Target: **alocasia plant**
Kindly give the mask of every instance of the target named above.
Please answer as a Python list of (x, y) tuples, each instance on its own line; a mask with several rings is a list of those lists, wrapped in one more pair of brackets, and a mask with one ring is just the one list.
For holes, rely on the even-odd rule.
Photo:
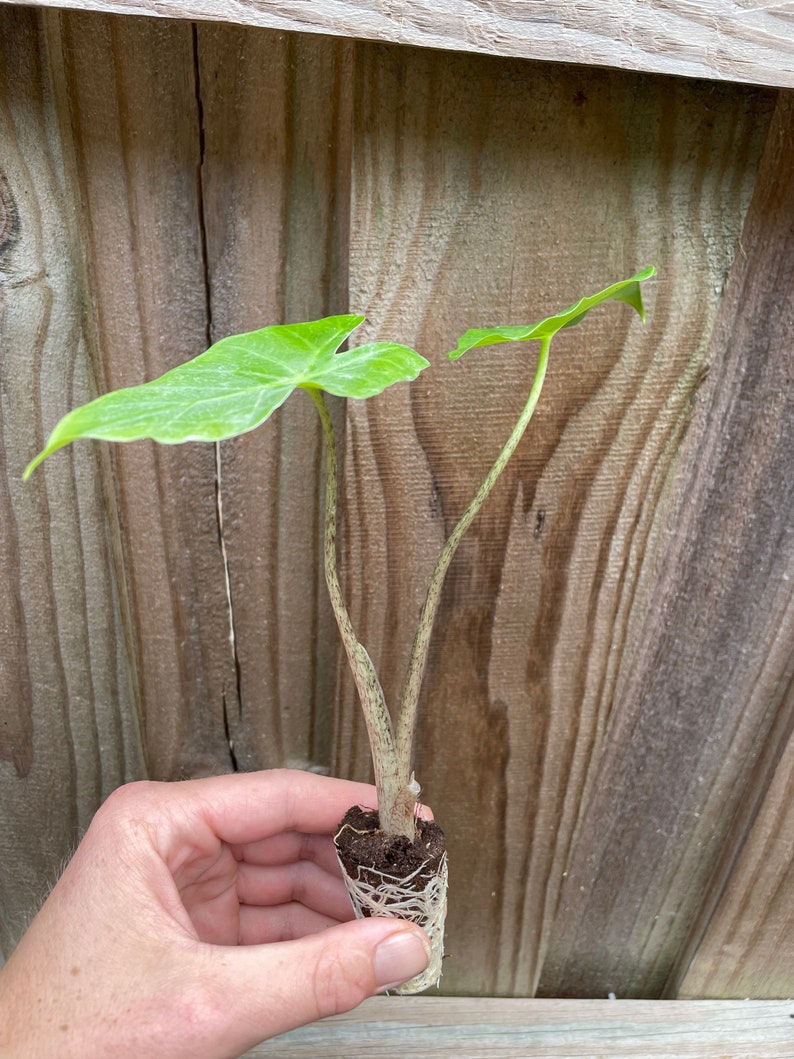
[[(415, 379), (429, 363), (412, 348), (382, 341), (339, 352), (341, 346), (365, 318), (357, 315), (335, 316), (307, 323), (274, 326), (219, 341), (202, 354), (153, 381), (107, 394), (67, 414), (56, 426), (43, 449), (23, 472), (26, 478), (43, 459), (80, 437), (125, 442), (148, 438), (167, 444), (195, 441), (217, 442), (259, 427), (297, 389), (305, 390), (314, 401), (321, 419), (326, 446), (325, 574), (331, 601), (364, 712), (371, 748), (378, 795), (378, 828), (385, 844), (397, 839), (415, 843), (419, 787), (412, 774), (413, 743), (419, 696), (444, 578), (455, 551), (518, 444), (534, 412), (545, 377), (552, 338), (562, 329), (580, 323), (591, 309), (607, 301), (627, 302), (645, 319), (640, 284), (656, 272), (648, 268), (534, 324), (466, 331), (448, 357), (455, 360), (475, 347), (538, 339), (540, 346), (535, 375), (526, 404), (508, 440), (444, 546), (433, 573), (418, 624), (399, 707), (394, 718), (387, 707), (376, 670), (364, 646), (357, 639), (338, 581), (336, 549), (337, 469), (336, 439), (323, 393), (354, 399), (373, 397), (395, 383)], [(446, 894), (444, 856), (444, 885), (433, 892), (442, 931), (429, 972), (403, 989), (414, 992), (439, 979)], [(379, 899), (363, 911), (395, 911), (395, 905)], [(398, 912), (405, 898), (395, 898)]]

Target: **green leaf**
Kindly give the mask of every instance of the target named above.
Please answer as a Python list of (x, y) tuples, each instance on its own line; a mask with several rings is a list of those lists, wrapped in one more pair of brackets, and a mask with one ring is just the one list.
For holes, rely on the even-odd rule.
[(527, 326), (513, 326), (484, 329), (471, 329), (459, 338), (457, 348), (447, 355), (454, 361), (473, 348), (506, 342), (536, 339), (549, 339), (563, 328), (577, 325), (593, 307), (610, 300), (625, 302), (632, 306), (644, 321), (645, 313), (641, 292), (640, 284), (655, 274), (656, 270), (652, 265), (628, 279), (614, 284), (591, 296), (583, 298), (573, 305), (537, 323)]
[(358, 315), (341, 315), (304, 323), (274, 326), (221, 340), (194, 359), (171, 370), (152, 382), (109, 393), (67, 414), (55, 427), (43, 451), (25, 468), (25, 478), (49, 455), (80, 437), (122, 442), (150, 438), (167, 445), (191, 441), (219, 441), (252, 430), (266, 420), (297, 388), (320, 388), (336, 396), (356, 398), (372, 397), (397, 382), (413, 380), (429, 363), (409, 347), (381, 342), (338, 353), (340, 345), (365, 318)]

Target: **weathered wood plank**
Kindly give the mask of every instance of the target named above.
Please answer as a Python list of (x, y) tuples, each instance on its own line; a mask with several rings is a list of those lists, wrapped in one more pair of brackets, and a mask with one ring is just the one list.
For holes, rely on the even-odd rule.
[[(143, 382), (203, 350), (208, 343), (208, 316), (199, 177), (200, 139), (193, 32), (188, 23), (63, 13), (55, 20), (51, 43), (74, 146), (83, 207), (85, 258), (98, 334), (101, 391)], [(123, 531), (124, 559), (134, 625), (132, 647), (139, 679), (141, 720), (147, 763), (152, 778), (174, 778), (230, 768), (230, 754), (224, 723), (224, 707), (236, 699), (236, 683), (229, 643), (229, 617), (217, 523), (215, 458), (212, 446), (166, 447), (144, 442), (111, 449), (115, 473), (115, 499)]]
[[(438, 359), (465, 327), (494, 321), (526, 323), (651, 260), (661, 271), (646, 331), (625, 313), (603, 310), (581, 331), (559, 336), (541, 409), (516, 460), (453, 563), (424, 693), (417, 775), (450, 840), (451, 884), (445, 992), (531, 995), (541, 980), (583, 996), (659, 991), (675, 954), (667, 901), (678, 910), (679, 942), (699, 909), (699, 894), (685, 877), (653, 889), (663, 864), (692, 868), (675, 801), (692, 776), (680, 737), (700, 714), (699, 696), (682, 687), (678, 727), (669, 725), (669, 700), (625, 696), (626, 672), (647, 631), (638, 618), (660, 572), (644, 559), (666, 517), (681, 437), (700, 374), (724, 279), (733, 259), (769, 114), (769, 96), (597, 71), (580, 71), (361, 45), (357, 64), (350, 304), (368, 314), (370, 336), (411, 340), (437, 364), (413, 386), (349, 408), (346, 555), (353, 613), (392, 702), (397, 694), (426, 570), (516, 417), (532, 366), (525, 351), (484, 354), (445, 367)], [(350, 691), (340, 713), (335, 769), (366, 775), (366, 745)], [(724, 836), (726, 823), (703, 794), (712, 779), (725, 781), (722, 752), (700, 761), (706, 781), (681, 811), (705, 813), (702, 827)], [(647, 835), (647, 813), (655, 803), (650, 851), (638, 844), (636, 864), (619, 852), (614, 828)], [(598, 887), (578, 859), (587, 851), (600, 850)], [(705, 599), (679, 640), (694, 647)], [(640, 717), (651, 742), (635, 751), (630, 730)], [(646, 937), (660, 917), (666, 927), (644, 951), (632, 931)], [(610, 786), (608, 762), (624, 764), (626, 778)], [(640, 875), (649, 885), (647, 902), (633, 889)], [(736, 780), (753, 759), (732, 763)], [(642, 789), (642, 767), (653, 780)]]
[[(334, 39), (199, 24), (197, 38), (204, 135), (203, 194), (213, 339), (285, 320), (311, 319), (346, 310), (346, 246), (350, 173), (351, 43)], [(319, 423), (312, 402), (297, 395), (264, 428), (221, 446), (224, 537), (229, 566), (239, 680), (239, 702), (228, 718), (239, 767), (267, 766), (328, 767), (337, 631), (328, 605), (320, 555), (322, 459)]]
[(78, 192), (53, 89), (40, 13), (3, 8), (0, 12), (0, 461), (0, 883), (0, 953), (7, 954), (31, 912), (101, 801), (114, 787), (143, 773), (134, 675), (128, 652), (128, 623), (120, 593), (117, 529), (105, 508), (110, 468), (95, 450), (76, 449), (23, 485), (21, 471), (42, 444), (47, 428), (74, 404), (95, 396), (95, 337), (83, 311), (86, 296), (74, 204)]
[[(665, 485), (668, 495), (649, 543), (628, 624), (630, 639), (618, 679), (606, 746), (569, 863), (541, 988), (548, 995), (577, 995), (589, 961), (600, 964), (605, 986), (623, 994), (633, 989), (647, 991), (675, 987), (675, 953), (703, 917), (702, 900), (713, 907), (714, 863), (736, 855), (791, 727), (794, 606), (790, 577), (794, 558), (794, 480), (794, 415), (791, 354), (792, 204), (791, 126), (774, 121), (770, 141), (743, 232), (733, 280), (724, 297), (706, 362), (709, 373), (696, 398), (689, 430)], [(781, 936), (779, 996), (794, 992), (794, 935)]]
[(794, 15), (787, 4), (752, 6), (742, 0), (711, 0), (695, 4), (682, 0), (650, 4), (642, 0), (584, 3), (567, 0), (492, 3), (487, 0), (448, 0), (443, 5), (425, 0), (395, 0), (387, 4), (333, 0), (307, 5), (301, 0), (283, 0), (277, 5), (258, 0), (42, 0), (59, 7), (228, 22), (285, 30), (321, 33), (427, 47), (746, 82), (790, 87), (794, 85)]
[[(794, 719), (794, 602), (790, 588), (794, 551), (794, 295), (794, 96), (783, 97), (770, 131), (768, 147), (742, 237), (743, 255), (738, 259), (726, 293), (715, 343), (724, 346), (724, 361), (741, 354), (737, 368), (748, 380), (731, 388), (750, 413), (760, 405), (762, 414), (745, 420), (744, 459), (759, 484), (748, 513), (752, 535), (768, 539), (777, 527), (777, 567), (764, 570), (765, 552), (754, 556), (754, 569), (772, 584), (762, 595), (769, 609), (769, 632), (762, 638), (768, 654), (762, 669), (758, 693), (780, 703), (765, 760), (761, 760), (735, 824), (734, 855), (719, 867), (703, 908), (702, 923), (709, 923), (688, 970), (686, 953), (680, 965), (686, 973), (680, 992), (685, 996), (746, 997), (789, 997), (794, 991)], [(748, 400), (756, 363), (759, 367), (761, 400)], [(731, 432), (736, 444), (741, 436), (735, 426)], [(741, 842), (756, 811), (746, 842)], [(750, 637), (744, 651), (755, 650)]]
[(447, 1059), (452, 1055), (464, 1059), (648, 1059), (790, 1059), (794, 1054), (794, 1009), (791, 1003), (760, 1002), (588, 1001), (376, 997), (355, 1011), (287, 1034), (247, 1052), (248, 1059), (277, 1056), (281, 1059), (353, 1059), (357, 1056), (388, 1059)]
[(791, 919), (794, 908), (794, 740), (790, 740), (751, 832), (732, 868), (724, 892), (679, 989), (681, 998), (714, 997), (784, 997), (792, 992), (792, 953), (794, 949), (794, 924)]

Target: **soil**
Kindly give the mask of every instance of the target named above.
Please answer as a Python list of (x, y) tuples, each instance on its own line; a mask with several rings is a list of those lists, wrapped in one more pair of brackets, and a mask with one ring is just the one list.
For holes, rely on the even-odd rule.
[(335, 843), (340, 858), (352, 880), (365, 880), (376, 887), (383, 881), (379, 873), (403, 880), (416, 871), (415, 876), (406, 884), (407, 888), (421, 892), (426, 888), (428, 881), (435, 876), (446, 847), (444, 832), (435, 822), (417, 819), (417, 836), (412, 844), (406, 836), (387, 836), (380, 830), (378, 812), (354, 806), (345, 815), (339, 826)]

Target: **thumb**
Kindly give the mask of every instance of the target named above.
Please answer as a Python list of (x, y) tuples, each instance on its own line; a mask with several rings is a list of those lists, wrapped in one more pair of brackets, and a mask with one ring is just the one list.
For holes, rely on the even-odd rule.
[(425, 970), (430, 956), (430, 943), (423, 931), (415, 925), (393, 918), (384, 917), (354, 920), (293, 941), (224, 949), (223, 965), (230, 975), (225, 981), (217, 981), (221, 1003), (218, 1010), (237, 1023), (230, 1030), (249, 1034), (227, 1042), (244, 1050), (265, 1039), (313, 1021), (350, 1010), (371, 995), (395, 987)]

